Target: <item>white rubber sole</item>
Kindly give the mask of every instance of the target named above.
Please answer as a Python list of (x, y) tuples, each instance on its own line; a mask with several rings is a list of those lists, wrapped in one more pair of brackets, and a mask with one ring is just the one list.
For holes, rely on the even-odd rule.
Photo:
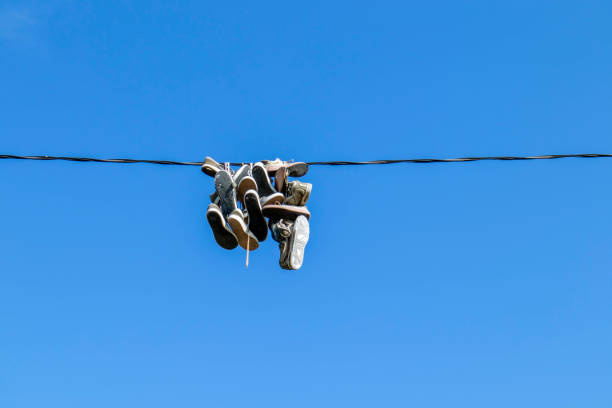
[(289, 256), (288, 263), (291, 268), (295, 270), (300, 269), (303, 263), (305, 248), (309, 239), (309, 223), (305, 216), (298, 216), (293, 227), (292, 236), (290, 240)]

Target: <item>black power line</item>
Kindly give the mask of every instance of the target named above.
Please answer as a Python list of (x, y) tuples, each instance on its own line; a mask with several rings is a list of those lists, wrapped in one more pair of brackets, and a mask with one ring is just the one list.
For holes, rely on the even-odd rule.
[(561, 159), (562, 158), (612, 158), (612, 154), (564, 154), (560, 155), (550, 155), (528, 156), (493, 156), (475, 157), (453, 158), (442, 159), (436, 158), (399, 159), (391, 160), (356, 161), (333, 161), (311, 162), (307, 163), (310, 165), (359, 165), (382, 164), (413, 163), (421, 164), (430, 163), (449, 163), (498, 160), (502, 161), (521, 160)]
[[(568, 158), (612, 158), (612, 154), (561, 154), (557, 155), (521, 156), (495, 156), (452, 158), (441, 159), (437, 158), (394, 159), (386, 160), (358, 161), (318, 161), (306, 162), (310, 165), (328, 165), (332, 166), (353, 165), (364, 165), (387, 164), (410, 163), (422, 164), (433, 163), (450, 163), (497, 160), (502, 161), (525, 160), (559, 159)], [(201, 166), (203, 162), (191, 162), (160, 160), (136, 159), (108, 159), (81, 157), (55, 156), (30, 156), (8, 155), (0, 155), (0, 159), (39, 160), (48, 161), (55, 160), (85, 162), (112, 163), (141, 163), (167, 165), (176, 165)], [(243, 162), (230, 162), (229, 164), (233, 166), (238, 166), (243, 164)]]
[(174, 165), (188, 165), (201, 166), (203, 162), (185, 162), (161, 160), (133, 159), (123, 159), (119, 158), (115, 159), (106, 159), (96, 158), (78, 157), (56, 156), (29, 156), (7, 155), (0, 155), (0, 159), (36, 160), (51, 161), (56, 160), (67, 161), (88, 162), (111, 163), (146, 163), (151, 164)]

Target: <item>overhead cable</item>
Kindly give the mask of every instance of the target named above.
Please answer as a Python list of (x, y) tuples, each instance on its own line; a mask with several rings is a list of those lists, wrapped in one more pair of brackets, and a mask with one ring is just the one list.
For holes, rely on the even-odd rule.
[[(550, 155), (524, 156), (489, 156), (473, 157), (451, 158), (424, 158), (402, 159), (394, 159), (363, 161), (317, 161), (305, 162), (309, 165), (348, 166), (351, 165), (374, 165), (408, 163), (420, 164), (441, 163), (456, 163), (480, 161), (496, 161), (534, 160), (553, 159), (576, 158), (612, 158), (612, 154), (554, 154)], [(28, 156), (12, 155), (2, 154), (0, 159), (35, 160), (50, 161), (58, 160), (65, 161), (129, 164), (130, 163), (139, 163), (169, 165), (201, 166), (204, 162), (139, 159), (113, 158), (107, 159), (101, 158), (81, 157), (59, 156)], [(230, 162), (229, 164), (233, 166), (238, 166), (247, 162)]]

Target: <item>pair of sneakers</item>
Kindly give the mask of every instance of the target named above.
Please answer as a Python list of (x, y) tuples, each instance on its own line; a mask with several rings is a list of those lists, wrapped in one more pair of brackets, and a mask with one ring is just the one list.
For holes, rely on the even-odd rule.
[(269, 174), (274, 177), (276, 189), (285, 195), (284, 205), (268, 205), (263, 207), (264, 215), (270, 218), (269, 226), (273, 239), (278, 242), (280, 251), (279, 264), (283, 269), (292, 270), (300, 269), (303, 263), (305, 247), (308, 241), (310, 232), (308, 219), (310, 218), (310, 213), (305, 205), (309, 198), (312, 190), (312, 184), (294, 180), (289, 182), (289, 177), (300, 177), (307, 173), (308, 165), (304, 163), (288, 163), (277, 160), (264, 163)]
[(303, 263), (305, 247), (309, 239), (310, 232), (308, 219), (304, 215), (300, 215), (293, 221), (284, 219), (269, 223), (273, 239), (279, 242), (279, 247), (280, 253), (279, 264), (283, 269), (292, 270), (300, 269)]
[(214, 235), (216, 242), (223, 248), (230, 250), (235, 248), (239, 245), (244, 248), (248, 248), (252, 250), (257, 249), (259, 242), (245, 221), (244, 212), (237, 207), (235, 184), (232, 175), (227, 170), (219, 170), (215, 176), (215, 188), (217, 195), (214, 202), (210, 204), (207, 210), (206, 216)]
[[(206, 216), (214, 235), (216, 242), (225, 249), (234, 249), (239, 245), (243, 248), (251, 250), (257, 249), (260, 241), (265, 240), (268, 232), (265, 218), (263, 217), (262, 208), (256, 182), (252, 175), (258, 171), (251, 171), (250, 166), (244, 165), (234, 173), (228, 166), (224, 167), (208, 156), (202, 166), (202, 171), (208, 175), (214, 177), (215, 185), (215, 191), (211, 196), (211, 203), (208, 208)], [(238, 208), (238, 200), (242, 205), (242, 210)]]
[[(211, 203), (207, 211), (207, 218), (217, 243), (225, 249), (235, 249), (239, 244), (242, 248), (253, 250), (258, 248), (260, 242), (266, 239), (268, 226), (272, 232), (273, 238), (279, 242), (281, 267), (285, 269), (298, 269), (302, 266), (305, 247), (309, 237), (309, 228), (308, 221), (310, 214), (305, 206), (312, 189), (312, 184), (288, 180), (287, 176), (300, 177), (307, 172), (308, 166), (304, 163), (287, 163), (277, 160), (257, 163), (253, 165), (244, 165), (234, 172), (228, 165), (224, 166), (207, 156), (201, 169), (204, 173), (215, 178), (215, 191), (211, 196)], [(238, 208), (238, 201), (242, 204), (243, 211)], [(266, 223), (265, 217), (270, 218), (270, 224)], [(269, 179), (274, 176), (274, 186)]]
[[(215, 191), (211, 196), (212, 203), (207, 210), (207, 219), (213, 231), (215, 239), (220, 246), (227, 249), (233, 249), (239, 245), (243, 248), (253, 250), (258, 248), (260, 242), (266, 239), (268, 232), (267, 224), (263, 214), (263, 206), (281, 204), (284, 200), (284, 195), (274, 190), (270, 183), (267, 172), (262, 163), (241, 166), (237, 171), (233, 172), (229, 166), (224, 166), (207, 156), (201, 170), (208, 175), (214, 177), (215, 183)], [(243, 211), (238, 208), (238, 201), (242, 206)], [(228, 223), (231, 229), (227, 227)]]
[[(204, 164), (202, 166), (202, 172), (214, 178), (219, 171), (227, 170), (232, 175), (236, 186), (238, 199), (244, 204), (243, 200), (246, 194), (250, 190), (255, 190), (259, 195), (262, 206), (268, 204), (282, 204), (284, 200), (284, 195), (276, 191), (271, 185), (265, 168), (261, 162), (251, 165), (243, 165), (234, 174), (228, 165), (227, 169), (209, 157), (206, 157)], [(211, 202), (215, 202), (218, 197), (218, 193), (216, 192), (211, 195)]]
[(289, 177), (300, 177), (306, 174), (308, 170), (308, 164), (301, 162), (284, 162), (279, 159), (272, 161), (263, 161), (269, 177), (274, 177), (274, 182), (276, 190), (282, 194), (285, 198), (283, 203), (270, 204), (264, 206), (263, 211), (265, 216), (275, 220), (282, 219), (286, 219), (295, 220), (300, 214), (310, 219), (310, 214), (305, 206), (310, 196), (312, 188), (311, 184), (298, 181), (289, 181)]

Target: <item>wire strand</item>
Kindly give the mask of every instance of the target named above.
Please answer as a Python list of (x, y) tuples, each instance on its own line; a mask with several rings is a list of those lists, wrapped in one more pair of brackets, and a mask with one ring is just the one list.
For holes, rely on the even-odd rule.
[[(494, 156), (451, 158), (424, 158), (402, 159), (394, 159), (363, 161), (317, 161), (305, 162), (309, 165), (314, 165), (342, 166), (351, 165), (379, 165), (407, 163), (421, 164), (440, 163), (455, 163), (481, 161), (492, 161), (497, 160), (502, 161), (525, 160), (559, 159), (570, 158), (612, 158), (612, 154), (557, 154), (553, 155), (523, 156)], [(197, 166), (201, 166), (204, 162), (192, 162), (161, 160), (139, 159), (112, 158), (108, 159), (100, 158), (80, 157), (58, 156), (30, 156), (8, 155), (0, 155), (0, 159), (33, 160), (52, 161), (56, 160), (65, 161), (111, 163), (129, 164), (140, 163), (166, 165)], [(230, 162), (229, 164), (233, 166), (239, 166), (246, 162)]]

